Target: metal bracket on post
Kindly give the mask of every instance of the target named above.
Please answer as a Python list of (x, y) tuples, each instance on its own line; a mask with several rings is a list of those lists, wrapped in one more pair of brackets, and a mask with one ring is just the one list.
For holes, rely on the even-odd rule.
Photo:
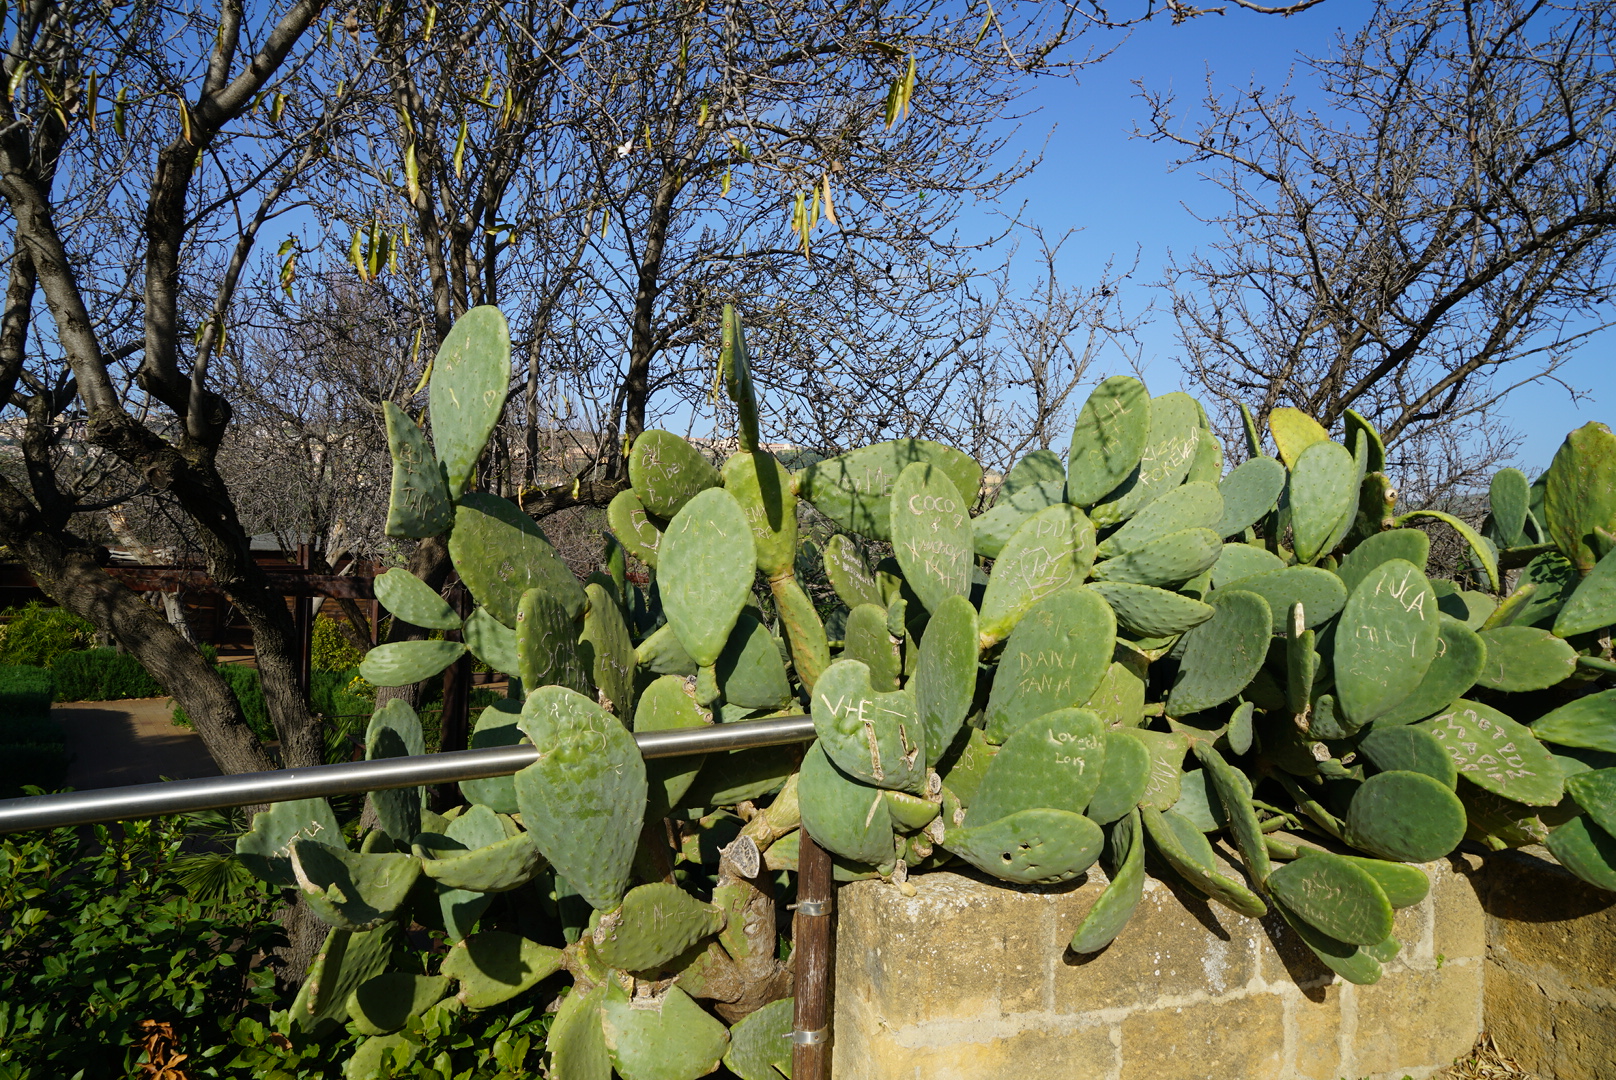
[(807, 900), (788, 905), (788, 909), (800, 915), (808, 917), (823, 917), (832, 914), (833, 904), (833, 899)]
[(812, 1046), (825, 1044), (828, 1040), (828, 1028), (822, 1028), (810, 1031), (794, 1029), (781, 1037), (789, 1038), (794, 1045)]

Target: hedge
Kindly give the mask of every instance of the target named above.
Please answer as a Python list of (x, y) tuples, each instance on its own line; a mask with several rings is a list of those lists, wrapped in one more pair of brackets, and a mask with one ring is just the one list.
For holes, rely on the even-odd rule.
[(64, 730), (49, 717), (55, 688), (52, 672), (40, 666), (0, 666), (0, 797), (13, 797), (23, 794), (23, 784), (35, 784), (47, 789), (60, 788), (64, 782), (69, 758)]

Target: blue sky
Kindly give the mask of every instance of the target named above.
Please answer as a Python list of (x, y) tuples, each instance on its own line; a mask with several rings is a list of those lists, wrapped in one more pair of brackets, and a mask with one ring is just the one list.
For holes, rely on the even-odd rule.
[[(1225, 207), (1228, 198), (1190, 169), (1169, 173), (1172, 149), (1129, 137), (1135, 122), (1146, 115), (1132, 82), (1140, 79), (1152, 88), (1175, 88), (1184, 107), (1200, 102), (1209, 67), (1217, 87), (1243, 85), (1252, 78), (1270, 87), (1283, 83), (1300, 53), (1328, 52), (1338, 28), (1354, 28), (1367, 18), (1371, 5), (1360, 0), (1332, 0), (1288, 19), (1236, 11), (1223, 16), (1205, 16), (1175, 27), (1165, 20), (1136, 29), (1110, 58), (1086, 71), (1077, 82), (1051, 80), (1038, 86), (1025, 103), (1040, 110), (1024, 122), (1019, 138), (1024, 147), (1036, 149), (1049, 136), (1044, 164), (1017, 188), (1015, 199), (1028, 202), (1028, 216), (1055, 236), (1069, 228), (1083, 229), (1065, 248), (1062, 276), (1073, 283), (1093, 278), (1113, 252), (1125, 263), (1139, 247), (1139, 283), (1158, 280), (1169, 250), (1184, 254), (1217, 238), (1213, 230), (1196, 221), (1185, 205), (1209, 216)], [(1526, 437), (1517, 462), (1532, 472), (1546, 467), (1567, 430), (1591, 420), (1615, 423), (1616, 383), (1608, 373), (1616, 332), (1608, 331), (1590, 340), (1562, 372), (1569, 383), (1593, 395), (1574, 406), (1560, 387), (1550, 384), (1519, 389), (1505, 404), (1504, 415)], [(1160, 310), (1144, 332), (1146, 376), (1156, 393), (1175, 387), (1181, 377), (1171, 316)], [(1120, 356), (1101, 360), (1097, 377), (1125, 369)], [(1157, 290), (1136, 287), (1135, 307), (1150, 302)], [(1306, 72), (1299, 72), (1293, 88), (1306, 100)]]

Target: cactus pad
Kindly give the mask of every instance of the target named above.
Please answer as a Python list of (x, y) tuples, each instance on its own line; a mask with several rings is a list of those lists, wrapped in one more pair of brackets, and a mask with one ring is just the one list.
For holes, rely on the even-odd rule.
[(1328, 440), (1328, 432), (1312, 417), (1298, 409), (1287, 407), (1273, 409), (1268, 418), (1269, 428), (1280, 456), (1287, 466), (1294, 468), (1299, 460), (1301, 453), (1313, 444)]
[(1452, 790), (1457, 787), (1458, 769), (1440, 740), (1422, 727), (1384, 727), (1379, 722), (1358, 742), (1359, 750), (1382, 771), (1398, 770), (1421, 773), (1439, 781)]
[(557, 1080), (611, 1080), (613, 1065), (606, 1046), (601, 1007), (607, 987), (602, 983), (585, 993), (572, 992), (563, 1000), (547, 1035), (546, 1046), (551, 1056), (550, 1073)]
[(1439, 619), (1434, 595), (1422, 572), (1402, 559), (1391, 559), (1374, 568), (1351, 592), (1341, 614), (1334, 642), (1334, 668), (1337, 705), (1350, 723), (1359, 728), (1389, 712), (1418, 687), (1435, 656), (1439, 643)]
[(1235, 697), (1251, 680), (1266, 658), (1272, 621), (1267, 601), (1255, 593), (1232, 588), (1215, 591), (1210, 598), (1216, 614), (1184, 635), (1179, 675), (1165, 705), (1170, 716), (1183, 716), (1211, 708)]
[(658, 581), (665, 614), (691, 658), (701, 667), (715, 664), (751, 591), (755, 575), (755, 550), (750, 529), (739, 503), (721, 488), (709, 488), (692, 497), (670, 522), (659, 557)]
[(333, 929), (316, 955), (289, 1011), (291, 1023), (308, 1032), (313, 1032), (327, 1020), (340, 1022), (347, 1018), (347, 1003), (352, 990), (387, 969), (401, 932), (397, 923), (387, 923), (373, 930), (358, 932), (341, 929)]
[(519, 602), (516, 619), (516, 635), (518, 674), (527, 689), (557, 684), (585, 694), (594, 692), (590, 680), (590, 661), (586, 660), (580, 647), (578, 624), (563, 603), (546, 588), (533, 588), (523, 594)]
[(1098, 562), (1093, 569), (1093, 576), (1098, 580), (1136, 583), (1153, 586), (1177, 586), (1210, 569), (1218, 562), (1223, 550), (1221, 539), (1211, 529), (1185, 529), (1159, 538), (1128, 554)]
[(660, 969), (678, 956), (724, 927), (725, 915), (718, 907), (699, 901), (675, 884), (657, 882), (636, 887), (627, 893), (619, 909), (602, 914), (592, 932), (595, 947), (601, 959), (613, 968), (636, 972)]
[(1493, 475), (1489, 492), (1489, 507), (1491, 518), (1491, 528), (1500, 547), (1518, 547), (1525, 543), (1524, 533), (1530, 502), (1530, 485), (1524, 473), (1514, 468), (1502, 468)]
[(1445, 709), (1475, 685), (1486, 658), (1486, 647), (1480, 637), (1465, 624), (1443, 613), (1440, 618), (1438, 650), (1419, 685), (1411, 694), (1376, 721), (1377, 727), (1384, 728), (1417, 722)]
[(1380, 886), (1388, 901), (1394, 909), (1406, 908), (1422, 902), (1430, 892), (1430, 881), (1423, 869), (1402, 863), (1355, 856), (1345, 856), (1348, 860), (1370, 874)]
[(250, 830), (239, 837), (235, 846), (236, 853), (243, 866), (256, 876), (273, 885), (288, 887), (295, 883), (290, 864), (290, 845), (294, 840), (305, 839), (339, 846), (343, 843), (341, 828), (328, 802), (322, 798), (277, 802), (253, 816)]
[[(1170, 815), (1147, 806), (1140, 809), (1147, 834), (1164, 860), (1191, 885), (1238, 913), (1258, 918), (1267, 913), (1267, 907), (1257, 895), (1238, 882), (1212, 868), (1209, 848), (1203, 852), (1193, 852), (1185, 846), (1184, 839), (1189, 833), (1175, 828)], [(1202, 837), (1198, 842), (1204, 846), (1206, 842)]]
[(1369, 778), (1353, 794), (1345, 825), (1346, 835), (1352, 845), (1386, 859), (1402, 862), (1425, 862), (1440, 858), (1452, 851), (1464, 837), (1467, 819), (1462, 803), (1450, 788), (1425, 774), (1406, 771), (1386, 771)]
[(625, 720), (632, 716), (636, 655), (629, 631), (615, 598), (601, 584), (591, 583), (585, 587), (589, 605), (577, 647), (581, 659), (587, 659), (593, 684), (611, 705), (613, 712)]
[(1240, 580), (1265, 572), (1283, 569), (1286, 565), (1284, 561), (1265, 548), (1242, 542), (1224, 543), (1217, 562), (1212, 569), (1212, 583), (1215, 588), (1221, 588)]
[(1100, 779), (1083, 813), (1098, 824), (1105, 825), (1125, 817), (1145, 796), (1151, 778), (1152, 760), (1143, 743), (1123, 732), (1114, 730), (1104, 732), (1104, 754)]
[(1174, 392), (1151, 399), (1149, 410), (1149, 432), (1138, 466), (1089, 513), (1096, 526), (1114, 525), (1127, 520), (1159, 496), (1179, 486), (1186, 477), (1199, 449), (1202, 411), (1198, 403), (1186, 394)]
[(852, 540), (845, 535), (835, 534), (826, 542), (822, 555), (825, 573), (837, 595), (850, 611), (861, 604), (871, 604), (884, 607), (886, 602), (879, 584)]
[(1127, 924), (1138, 904), (1146, 881), (1143, 828), (1137, 809), (1113, 825), (1109, 839), (1116, 864), (1109, 883), (1084, 918), (1069, 944), (1072, 951), (1083, 954), (1095, 953), (1109, 945)]
[(1220, 805), (1231, 834), (1252, 878), (1261, 886), (1268, 880), (1271, 872), (1270, 861), (1263, 835), (1252, 801), (1252, 786), (1245, 774), (1230, 766), (1210, 743), (1196, 741), (1194, 749)]
[(1273, 870), (1267, 880), (1268, 889), (1286, 908), (1329, 936), (1348, 943), (1363, 946), (1375, 945), (1392, 935), (1394, 910), (1376, 879), (1354, 861), (1326, 852), (1317, 852)]
[(1268, 602), (1273, 620), (1272, 629), (1275, 634), (1287, 633), (1292, 607), (1298, 603), (1303, 604), (1304, 624), (1305, 628), (1316, 628), (1327, 622), (1341, 611), (1349, 594), (1336, 574), (1322, 568), (1306, 566), (1293, 566), (1267, 571), (1234, 581), (1223, 587), (1236, 588), (1261, 595)]
[(400, 686), (415, 683), (438, 674), (465, 653), (467, 647), (460, 642), (423, 640), (425, 641), (404, 641), (378, 645), (368, 651), (359, 666), (360, 675), (375, 686)]
[(1548, 534), (1563, 555), (1585, 575), (1593, 569), (1601, 554), (1592, 545), (1595, 527), (1616, 532), (1616, 436), (1606, 424), (1590, 422), (1570, 433), (1556, 454), (1544, 480), (1543, 506)]
[[(492, 893), (510, 891), (532, 880), (544, 866), (544, 860), (529, 834), (521, 831), (515, 835), (498, 839), (470, 849), (463, 854), (440, 853), (451, 857), (423, 859), (422, 872), (445, 888), (480, 893)], [(450, 824), (450, 836), (455, 839), (454, 826), (467, 819), (460, 817)], [(488, 810), (487, 806), (476, 806), (473, 811)]]
[(1021, 724), (1052, 711), (1081, 704), (1091, 697), (1108, 671), (1115, 643), (1115, 616), (1104, 600), (1089, 588), (1071, 588), (1056, 594), (1037, 604), (1016, 627), (1004, 647), (986, 708), (986, 730), (989, 741), (1002, 742)]
[(290, 844), (292, 873), (305, 900), (320, 918), (339, 929), (355, 931), (369, 930), (397, 918), (420, 873), (420, 859), (404, 854), (366, 854), (354, 853), (313, 840), (295, 840)]
[(978, 869), (1003, 879), (1025, 884), (1067, 881), (1084, 871), (1098, 859), (1105, 837), (1099, 826), (1080, 814), (1049, 808), (1026, 809), (973, 828), (948, 828), (942, 845)]
[(1070, 446), (1066, 496), (1068, 501), (1081, 506), (1092, 506), (1125, 482), (1139, 464), (1151, 431), (1151, 400), (1144, 384), (1137, 379), (1126, 376), (1113, 376), (1100, 383), (1086, 401), (1075, 424)]
[(1553, 629), (1555, 635), (1562, 638), (1591, 632), (1616, 624), (1616, 548), (1607, 553), (1577, 585), (1555, 618)]
[(486, 305), (473, 308), (457, 319), (437, 352), (429, 385), (429, 412), (438, 459), (443, 465), (449, 496), (458, 499), (466, 489), (488, 438), (503, 411), (511, 373), (509, 332), (504, 317), (496, 307)]
[(1353, 521), (1357, 507), (1359, 471), (1350, 453), (1339, 444), (1326, 440), (1312, 443), (1302, 450), (1292, 468), (1290, 483), (1290, 502), (1295, 553), (1300, 562), (1311, 563), (1338, 544)]
[(1150, 777), (1144, 794), (1140, 800), (1140, 806), (1148, 806), (1160, 811), (1168, 810), (1180, 800), (1182, 789), (1182, 764), (1189, 747), (1189, 740), (1183, 734), (1137, 729), (1124, 729), (1121, 733), (1140, 742), (1151, 756)]
[(1616, 688), (1579, 698), (1548, 713), (1532, 724), (1532, 733), (1541, 740), (1570, 747), (1616, 752)]
[(539, 944), (515, 934), (502, 931), (484, 931), (468, 937), (451, 948), (442, 962), (440, 972), (460, 984), (456, 996), (466, 1007), (474, 1010), (492, 1007), (519, 996), (559, 970), (561, 963), (561, 950)]
[(612, 1065), (622, 1080), (689, 1080), (715, 1071), (729, 1045), (729, 1035), (725, 1025), (702, 1009), (679, 986), (669, 986), (658, 999), (643, 1000), (629, 995), (613, 978), (607, 985), (601, 1008), (605, 1042)]
[(1563, 794), (1562, 776), (1550, 753), (1527, 728), (1492, 707), (1461, 698), (1441, 714), (1417, 726), (1435, 736), (1455, 762), (1460, 776), (1484, 789), (1528, 806), (1554, 806)]
[(676, 434), (660, 430), (647, 430), (637, 437), (629, 457), (629, 474), (632, 488), (645, 511), (665, 519), (671, 518), (699, 492), (719, 486), (720, 472), (697, 448)]
[(1100, 558), (1110, 558), (1139, 550), (1151, 542), (1173, 533), (1192, 528), (1214, 528), (1222, 519), (1222, 498), (1215, 484), (1202, 481), (1182, 485), (1165, 493), (1148, 505), (1098, 545), (1096, 555)]
[(845, 660), (832, 664), (817, 681), (813, 697), (812, 712), (821, 747), (841, 769), (857, 779), (879, 787), (922, 792), (925, 784), (925, 732), (912, 691), (878, 692), (871, 687), (870, 668), (856, 660)]
[(1286, 484), (1287, 472), (1281, 463), (1267, 456), (1254, 456), (1233, 469), (1219, 481), (1218, 486), (1224, 507), (1222, 516), (1212, 527), (1222, 538), (1237, 535), (1273, 510)]
[(1213, 617), (1215, 609), (1209, 605), (1188, 596), (1151, 586), (1124, 582), (1098, 581), (1089, 587), (1104, 598), (1114, 611), (1120, 628), (1141, 637), (1166, 637), (1181, 634)]
[[(692, 688), (685, 679), (674, 676), (664, 676), (652, 682), (644, 691), (634, 714), (635, 732), (692, 728), (705, 726), (711, 722), (709, 713), (697, 705)], [(692, 755), (646, 761), (647, 779), (650, 792), (649, 818), (665, 817), (682, 799), (702, 767), (706, 755)]]
[(626, 549), (647, 566), (657, 568), (658, 554), (663, 534), (662, 530), (649, 516), (639, 497), (631, 488), (617, 493), (608, 505), (607, 512), (608, 523), (615, 537)]
[(760, 446), (758, 406), (751, 376), (751, 365), (740, 315), (731, 304), (725, 304), (722, 313), (720, 367), (727, 393), (737, 410), (738, 428), (738, 440), (743, 452), (757, 452)]
[(1551, 829), (1544, 843), (1562, 866), (1579, 878), (1605, 891), (1616, 891), (1616, 837), (1603, 829), (1584, 814)]
[(623, 724), (592, 701), (563, 687), (547, 686), (531, 692), (524, 705), (520, 726), (539, 749), (538, 759), (516, 775), (516, 790), (524, 824), (547, 859), (593, 908), (604, 911), (616, 906), (628, 883), (646, 801), (646, 772), (636, 744)]
[[(480, 749), (520, 744), (523, 736), (517, 722), (520, 711), (520, 702), (507, 699), (495, 703), (482, 711), (477, 720), (469, 741), (469, 749)], [(509, 776), (460, 781), (460, 793), (474, 805), (481, 805), (501, 814), (514, 814), (520, 812), (515, 795), (514, 778)]]
[(953, 741), (970, 710), (976, 686), (978, 665), (978, 632), (976, 611), (965, 597), (953, 597), (945, 601), (931, 617), (921, 641), (914, 675), (909, 685), (913, 691), (920, 721), (924, 729), (925, 765), (934, 767)]
[(520, 674), (515, 632), (501, 623), (479, 606), (466, 618), (463, 629), (463, 636), (466, 646), (476, 658), (495, 670), (514, 677)]
[[(366, 759), (418, 756), (425, 753), (424, 736), (418, 717), (406, 701), (394, 698), (374, 712), (367, 727), (365, 742)], [(405, 845), (420, 831), (424, 789), (417, 787), (373, 791), (370, 796), (382, 829), (400, 846)], [(339, 844), (334, 838), (322, 842)]]
[(743, 610), (716, 665), (716, 673), (727, 703), (748, 708), (773, 708), (791, 701), (791, 688), (776, 640), (752, 614)]
[(1564, 640), (1541, 628), (1516, 625), (1509, 625), (1481, 631), (1479, 635), (1486, 648), (1485, 661), (1475, 682), (1487, 688), (1509, 692), (1525, 692), (1546, 689), (1563, 681), (1572, 674), (1576, 666), (1576, 651)]
[(799, 777), (798, 797), (803, 826), (811, 837), (827, 850), (846, 859), (875, 865), (892, 859), (893, 845), (889, 810), (880, 790), (859, 782), (836, 767), (825, 753), (821, 744), (817, 743), (805, 754)]
[(1374, 568), (1391, 559), (1400, 559), (1413, 565), (1423, 572), (1428, 560), (1430, 545), (1429, 534), (1417, 529), (1403, 528), (1374, 533), (1353, 548), (1342, 561), (1336, 572), (1349, 592)]
[(791, 475), (770, 453), (736, 453), (726, 461), (721, 470), (724, 487), (742, 508), (752, 530), (758, 569), (771, 579), (793, 571), (798, 546), (797, 499), (793, 489)]
[(1148, 669), (1148, 657), (1119, 641), (1113, 653), (1113, 659), (1098, 688), (1082, 706), (1097, 715), (1110, 727), (1135, 727), (1142, 722), (1145, 703), (1145, 680)]
[(1583, 772), (1568, 778), (1565, 782), (1566, 790), (1595, 823), (1609, 833), (1616, 833), (1616, 768), (1606, 768)]
[(1094, 714), (1078, 709), (1061, 709), (1026, 722), (1010, 734), (989, 766), (969, 807), (965, 825), (977, 827), (1024, 810), (1046, 807), (1082, 814), (1100, 785), (1107, 747), (1103, 724)]
[(1358, 985), (1371, 985), (1379, 981), (1383, 973), (1382, 963), (1367, 949), (1334, 939), (1309, 923), (1299, 915), (1288, 910), (1283, 903), (1276, 902), (1275, 907), (1283, 919), (1311, 951), (1329, 968), (1348, 982)]
[(357, 1031), (366, 1035), (383, 1035), (402, 1029), (410, 1016), (420, 1014), (443, 998), (447, 993), (450, 980), (442, 976), (415, 975), (397, 971), (378, 974), (355, 988), (346, 1004), (348, 1014)]
[(749, 1014), (733, 1025), (730, 1030), (730, 1046), (723, 1059), (725, 1066), (743, 1080), (778, 1080), (791, 1074), (792, 1045), (787, 1038), (793, 1028), (794, 998), (788, 997), (772, 1002)]
[(383, 407), (390, 452), (393, 466), (391, 491), (385, 531), (388, 536), (408, 538), (424, 538), (439, 535), (453, 524), (454, 514), (443, 472), (422, 429), (392, 401), (383, 401)]
[(454, 566), (475, 597), (497, 620), (514, 629), (517, 609), (522, 596), (528, 589), (543, 588), (558, 600), (573, 619), (580, 615), (586, 603), (583, 588), (531, 518), (508, 500), (474, 492), (461, 498), (449, 544)]
[(399, 620), (423, 628), (446, 630), (456, 630), (461, 628), (461, 618), (439, 594), (419, 578), (404, 568), (394, 567), (373, 580), (376, 599)]
[(902, 470), (911, 463), (927, 462), (941, 469), (954, 486), (957, 495), (972, 503), (981, 489), (981, 467), (965, 454), (937, 443), (912, 438), (873, 444), (808, 466), (799, 475), (798, 494), (845, 530), (873, 538), (890, 540), (890, 494)]
[(899, 642), (894, 640), (888, 628), (887, 609), (869, 604), (860, 604), (847, 615), (844, 631), (844, 643), (841, 660), (858, 660), (869, 668), (872, 686), (879, 690), (890, 691), (898, 688), (902, 667)]
[(980, 632), (985, 646), (1003, 640), (1032, 606), (1062, 589), (1082, 584), (1094, 562), (1094, 528), (1080, 509), (1065, 502), (1047, 507), (1026, 518), (1000, 552), (981, 601)]
[(935, 610), (948, 596), (969, 596), (974, 543), (965, 500), (942, 469), (920, 461), (906, 466), (893, 486), (890, 498), (890, 526), (894, 552), (906, 579), (929, 611)]

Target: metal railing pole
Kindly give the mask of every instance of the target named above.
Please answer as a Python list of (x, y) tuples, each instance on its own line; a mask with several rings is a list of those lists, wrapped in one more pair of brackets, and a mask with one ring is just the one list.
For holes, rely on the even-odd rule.
[[(309, 798), (472, 780), (514, 774), (535, 761), (539, 752), (529, 744), (214, 777), (0, 800), (0, 833), (107, 822)], [(644, 758), (652, 759), (808, 742), (815, 736), (811, 717), (790, 716), (685, 729), (638, 733), (634, 737)]]

